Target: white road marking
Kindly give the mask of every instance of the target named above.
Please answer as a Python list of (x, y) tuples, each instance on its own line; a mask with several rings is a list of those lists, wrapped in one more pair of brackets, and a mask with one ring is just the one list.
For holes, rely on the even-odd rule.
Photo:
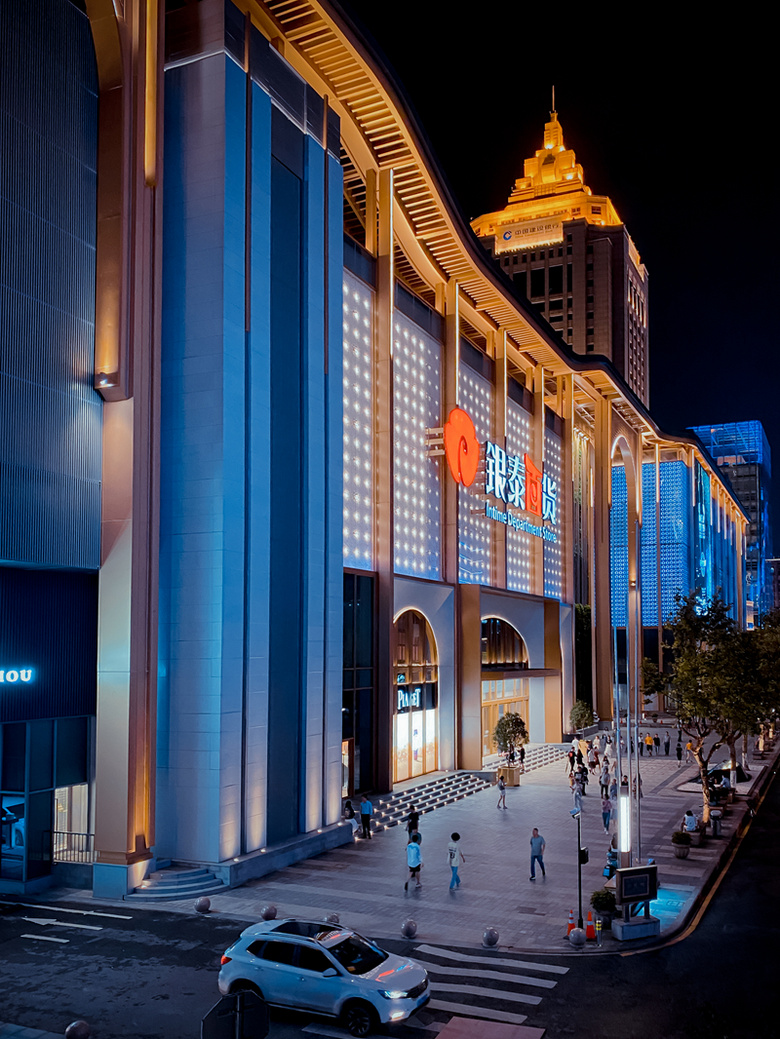
[(45, 941), (63, 944), (69, 943), (69, 939), (64, 939), (41, 935), (23, 934), (20, 937), (24, 939)]
[(527, 1016), (501, 1011), (495, 1011), (479, 1007), (431, 999), (427, 1005), (428, 1008), (444, 1011), (458, 1016), (484, 1019), (520, 1025), (527, 1020)]
[[(96, 916), (115, 919), (132, 920), (134, 916), (87, 910), (79, 910), (57, 906), (50, 911), (55, 911), (61, 913), (69, 913), (79, 915)], [(6, 905), (16, 907), (31, 908), (39, 910), (46, 909), (45, 905), (37, 904), (31, 904), (15, 902), (0, 901), (0, 905)]]
[(530, 977), (525, 975), (514, 974), (506, 971), (481, 970), (477, 972), (468, 968), (456, 968), (449, 965), (439, 965), (415, 957), (415, 962), (426, 968), (429, 973), (447, 975), (445, 976), (465, 977), (473, 979), (477, 976), (481, 979), (486, 978), (499, 981), (552, 989), (557, 985), (557, 981)]
[(566, 974), (570, 968), (565, 967), (519, 960), (498, 959), (488, 958), (487, 956), (471, 955), (427, 945), (421, 945), (414, 951), (436, 956), (443, 959), (452, 959), (461, 962), (467, 962), (476, 963), (488, 966), (505, 966), (517, 969), (529, 969), (544, 973)]
[(43, 926), (50, 925), (98, 931), (103, 929), (101, 925), (88, 925), (72, 922), (59, 921), (55, 919), (43, 918), (36, 918), (22, 917), (22, 920)]
[(436, 993), (445, 992), (451, 992), (498, 999), (502, 1001), (517, 1002), (537, 1005), (542, 1002), (541, 997), (499, 990), (490, 990), (481, 986), (452, 984), (433, 982), (430, 989)]

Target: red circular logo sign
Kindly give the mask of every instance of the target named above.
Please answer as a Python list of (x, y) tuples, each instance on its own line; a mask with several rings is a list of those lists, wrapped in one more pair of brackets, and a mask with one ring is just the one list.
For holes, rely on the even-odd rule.
[(455, 481), (467, 487), (473, 483), (478, 469), (480, 454), (480, 446), (472, 420), (466, 412), (459, 408), (455, 408), (450, 412), (448, 420), (443, 429), (445, 454), (452, 475)]

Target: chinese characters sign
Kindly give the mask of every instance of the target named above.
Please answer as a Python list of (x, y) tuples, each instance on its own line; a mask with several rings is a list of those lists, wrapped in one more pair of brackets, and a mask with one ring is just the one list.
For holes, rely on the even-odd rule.
[(557, 524), (557, 483), (535, 465), (527, 453), (522, 457), (508, 455), (505, 450), (494, 443), (488, 441), (485, 446), (485, 493), (490, 494), (507, 505), (532, 513), (553, 524)]

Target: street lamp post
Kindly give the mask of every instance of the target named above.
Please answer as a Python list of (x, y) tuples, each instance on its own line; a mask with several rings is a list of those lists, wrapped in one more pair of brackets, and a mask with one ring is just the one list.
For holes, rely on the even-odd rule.
[[(577, 852), (578, 874), (578, 928), (583, 929), (582, 886), (582, 868), (583, 862), (588, 862), (588, 856), (587, 849), (583, 849), (581, 845), (581, 812), (574, 809), (570, 813), (577, 823)], [(583, 858), (583, 851), (585, 855)]]

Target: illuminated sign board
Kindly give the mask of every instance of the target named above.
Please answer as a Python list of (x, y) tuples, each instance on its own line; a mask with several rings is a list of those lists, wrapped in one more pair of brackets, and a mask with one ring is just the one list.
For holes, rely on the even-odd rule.
[(563, 228), (561, 219), (555, 219), (545, 218), (505, 225), (499, 228), (495, 238), (495, 250), (496, 254), (563, 241)]
[[(484, 444), (484, 492), (504, 505), (504, 510), (486, 501), (485, 517), (553, 543), (557, 542), (559, 534), (553, 529), (557, 524), (558, 500), (558, 484), (553, 478), (538, 468), (527, 453), (522, 457), (510, 455), (497, 444), (489, 441)], [(482, 451), (473, 422), (467, 413), (458, 407), (451, 411), (442, 431), (445, 457), (454, 480), (465, 487), (471, 486), (476, 478)], [(519, 516), (510, 510), (510, 506), (538, 519)]]
[(34, 672), (33, 669), (20, 669), (11, 668), (7, 669), (0, 669), (0, 683), (15, 683), (19, 682), (28, 683), (32, 681)]
[(422, 706), (422, 691), (420, 685), (411, 689), (399, 688), (398, 693), (397, 713), (402, 713), (411, 709), (420, 709)]

